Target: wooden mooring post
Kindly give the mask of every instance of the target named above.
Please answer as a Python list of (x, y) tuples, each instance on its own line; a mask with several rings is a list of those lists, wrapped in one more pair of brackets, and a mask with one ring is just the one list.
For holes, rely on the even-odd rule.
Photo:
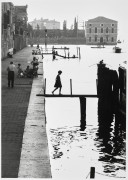
[(90, 170), (90, 178), (95, 178), (95, 167), (91, 167)]
[(44, 94), (46, 94), (46, 79), (45, 77), (44, 89)]
[(80, 109), (81, 117), (80, 124), (81, 130), (85, 130), (86, 124), (86, 98), (84, 97), (79, 97), (80, 101)]
[(70, 79), (70, 90), (72, 96), (72, 79)]

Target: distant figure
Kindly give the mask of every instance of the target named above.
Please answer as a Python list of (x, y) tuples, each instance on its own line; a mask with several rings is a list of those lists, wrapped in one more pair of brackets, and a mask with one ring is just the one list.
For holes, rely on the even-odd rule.
[(13, 58), (12, 53), (10, 52), (8, 52), (7, 55), (9, 58)]
[(39, 65), (38, 59), (35, 57), (33, 57), (33, 61), (30, 63), (33, 65), (33, 69), (37, 66)]
[(10, 61), (10, 64), (7, 69), (8, 73), (8, 87), (10, 87), (10, 84), (13, 89), (14, 85), (14, 80), (15, 70), (15, 66), (12, 61), (11, 63)]
[(62, 86), (60, 76), (62, 73), (61, 69), (59, 72), (58, 70), (58, 75), (56, 77), (55, 85), (54, 86), (55, 88), (52, 92), (53, 95), (54, 93), (59, 87), (59, 94), (61, 94), (61, 90)]
[(102, 60), (98, 63), (103, 64), (103, 60)]
[(56, 55), (55, 50), (52, 51), (53, 56), (53, 60), (55, 60), (56, 56), (55, 57), (55, 53)]

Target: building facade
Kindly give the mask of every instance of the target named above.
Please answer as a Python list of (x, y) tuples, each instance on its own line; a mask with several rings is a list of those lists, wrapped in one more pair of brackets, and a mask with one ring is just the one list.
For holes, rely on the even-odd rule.
[(110, 19), (100, 16), (98, 17), (97, 17), (93, 19), (91, 19), (85, 22), (85, 30), (86, 44), (95, 45), (106, 45), (104, 44), (112, 45), (116, 45), (117, 41), (117, 30), (118, 22), (114, 20)]
[(14, 16), (14, 5), (10, 2), (6, 2), (8, 3), (3, 2), (2, 4), (1, 2), (1, 11), (2, 19), (1, 24), (2, 22), (1, 31), (1, 57), (2, 59), (7, 56), (7, 53), (12, 51), (14, 47), (14, 35), (15, 31)]
[(16, 51), (21, 49), (25, 47), (26, 47), (27, 43), (27, 23), (28, 19), (27, 14), (27, 5), (25, 6), (15, 6), (15, 28), (14, 43), (14, 47)]
[(39, 26), (39, 29), (43, 29), (41, 30), (48, 29), (60, 29), (60, 22), (58, 22), (54, 20), (44, 19), (42, 18), (38, 20), (35, 19), (31, 22), (28, 23), (34, 28), (32, 29), (37, 29)]
[(2, 2), (1, 5), (1, 13), (2, 17), (1, 26), (1, 58), (3, 59), (7, 57), (8, 52), (12, 52), (17, 51), (23, 48), (27, 45), (27, 6), (14, 6), (13, 3), (9, 2)]

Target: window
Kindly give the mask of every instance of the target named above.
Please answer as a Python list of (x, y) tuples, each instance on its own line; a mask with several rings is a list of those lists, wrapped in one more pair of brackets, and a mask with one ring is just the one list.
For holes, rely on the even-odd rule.
[(91, 33), (91, 28), (89, 28), (89, 33)]
[(95, 42), (97, 42), (97, 36), (95, 36)]
[(114, 33), (114, 28), (112, 28), (112, 33)]
[(103, 43), (103, 37), (100, 37), (100, 43)]
[(89, 24), (89, 26), (92, 26), (92, 24)]
[(114, 26), (114, 24), (111, 25)]
[(91, 37), (89, 37), (89, 42), (91, 42)]
[(102, 26), (103, 26), (103, 24), (99, 24)]
[(112, 36), (111, 41), (112, 42), (114, 42), (114, 38)]
[(95, 27), (95, 33), (97, 33), (97, 27)]
[(103, 28), (101, 28), (101, 33), (103, 33)]
[(106, 29), (106, 33), (108, 33), (108, 26)]
[(106, 36), (106, 40), (108, 43), (108, 36)]

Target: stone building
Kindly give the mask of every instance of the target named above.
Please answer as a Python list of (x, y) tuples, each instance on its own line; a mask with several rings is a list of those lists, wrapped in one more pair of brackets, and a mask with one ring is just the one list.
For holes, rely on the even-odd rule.
[(111, 45), (116, 45), (117, 41), (117, 30), (118, 22), (114, 20), (110, 19), (100, 16), (98, 17), (97, 17), (93, 19), (91, 19), (85, 22), (85, 30), (86, 44), (95, 45), (102, 45), (106, 44)]
[(9, 2), (5, 3), (6, 2), (2, 2), (1, 5), (1, 12), (2, 10), (1, 15), (2, 15), (1, 28), (1, 57), (2, 59), (6, 57), (7, 57), (7, 54), (10, 50), (10, 52), (13, 51), (14, 45), (14, 34), (15, 30), (14, 17), (14, 7), (13, 3)]
[(21, 49), (25, 47), (26, 47), (27, 43), (27, 23), (28, 19), (27, 14), (27, 5), (25, 6), (15, 6), (15, 30), (14, 43), (14, 47), (16, 50), (16, 51)]
[(9, 2), (2, 2), (1, 5), (1, 14), (2, 18), (1, 25), (1, 57), (2, 59), (7, 57), (7, 53), (17, 51), (23, 48), (27, 45), (27, 10), (27, 6), (14, 6), (13, 3)]
[(35, 19), (31, 22), (28, 23), (34, 28), (32, 29), (37, 29), (38, 26), (39, 28), (40, 29), (44, 29), (42, 30), (47, 29), (60, 29), (60, 22), (58, 22), (54, 20), (44, 19), (42, 18), (38, 20), (36, 19)]

